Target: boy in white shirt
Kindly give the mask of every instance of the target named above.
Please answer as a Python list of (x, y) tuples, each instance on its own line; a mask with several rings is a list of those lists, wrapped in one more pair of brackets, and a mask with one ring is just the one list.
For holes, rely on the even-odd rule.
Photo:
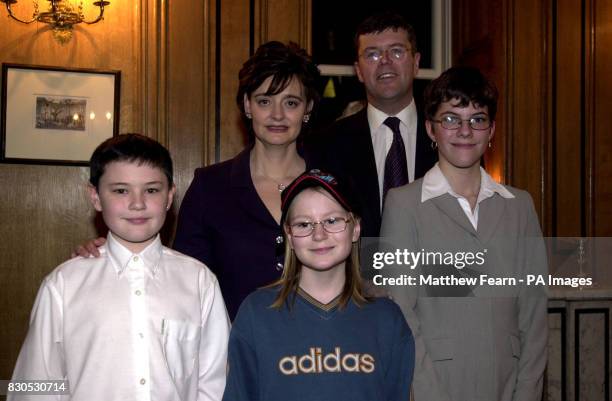
[(101, 248), (101, 258), (74, 258), (62, 264), (44, 279), (34, 304), (28, 333), (20, 353), (13, 375), (13, 383), (25, 380), (67, 380), (71, 394), (57, 395), (29, 395), (17, 392), (8, 395), (8, 400), (105, 400), (220, 400), (225, 386), (226, 364), (229, 321), (216, 277), (200, 262), (163, 246), (158, 235), (176, 191), (172, 177), (172, 162), (168, 151), (156, 141), (136, 133), (109, 138), (95, 149), (90, 162), (91, 172), (89, 190), (92, 204), (102, 215), (109, 231), (106, 245)]

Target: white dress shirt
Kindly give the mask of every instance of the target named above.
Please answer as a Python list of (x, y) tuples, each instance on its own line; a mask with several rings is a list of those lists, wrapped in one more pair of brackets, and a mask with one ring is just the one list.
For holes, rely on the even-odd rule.
[(423, 179), (421, 202), (440, 196), (447, 193), (458, 199), (459, 204), (474, 228), (477, 229), (478, 221), (479, 204), (484, 200), (491, 197), (496, 193), (504, 198), (509, 199), (514, 198), (514, 195), (501, 184), (497, 183), (481, 166), (480, 169), (481, 183), (477, 199), (476, 206), (473, 211), (467, 199), (454, 192), (447, 180), (440, 169), (437, 162), (425, 175)]
[(99, 258), (75, 258), (62, 264), (44, 279), (34, 304), (28, 333), (20, 353), (13, 375), (13, 380), (38, 380), (67, 379), (71, 395), (55, 396), (9, 396), (7, 400), (102, 400), (106, 401), (151, 400), (221, 400), (225, 384), (229, 321), (216, 277), (199, 261), (162, 246), (159, 237), (139, 254), (133, 254), (110, 234)]
[[(382, 211), (382, 198), (386, 157), (393, 141), (393, 131), (383, 123), (387, 118), (391, 116), (379, 110), (369, 103), (367, 109), (367, 115), (372, 141), (377, 170), (379, 185), (379, 192), (380, 206)], [(400, 133), (403, 140), (406, 153), (407, 167), (409, 182), (414, 181), (415, 171), (415, 163), (417, 132), (417, 112), (414, 98), (411, 103), (394, 116), (400, 119)]]

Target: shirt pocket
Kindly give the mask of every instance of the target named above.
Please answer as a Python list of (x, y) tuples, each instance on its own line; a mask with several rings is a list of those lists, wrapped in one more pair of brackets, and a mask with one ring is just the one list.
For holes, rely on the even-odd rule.
[(162, 319), (162, 347), (164, 355), (169, 371), (174, 379), (180, 379), (189, 377), (193, 372), (198, 354), (200, 339), (200, 326), (184, 321), (180, 321), (168, 319)]

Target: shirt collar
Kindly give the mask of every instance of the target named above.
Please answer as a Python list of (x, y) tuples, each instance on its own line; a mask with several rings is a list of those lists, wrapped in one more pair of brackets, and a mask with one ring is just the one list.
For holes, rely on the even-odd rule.
[[(457, 198), (461, 197), (453, 191), (446, 178), (439, 167), (439, 163), (437, 163), (424, 175), (421, 194), (421, 203), (430, 199), (438, 197), (447, 193)], [(515, 198), (513, 194), (501, 184), (498, 183), (480, 166), (481, 180), (480, 191), (477, 199), (477, 203), (492, 196), (497, 193), (504, 198), (509, 199)]]
[[(416, 132), (417, 111), (415, 103), (413, 98), (410, 104), (394, 116), (400, 119), (404, 126), (408, 127), (408, 132)], [(385, 113), (369, 103), (367, 107), (367, 116), (371, 134), (374, 135), (383, 124), (388, 117), (393, 116)], [(414, 124), (414, 130), (412, 127)]]
[(153, 277), (159, 268), (159, 264), (162, 254), (163, 248), (159, 233), (156, 237), (154, 241), (138, 254), (133, 253), (120, 243), (114, 237), (110, 231), (107, 236), (106, 249), (113, 266), (119, 276), (124, 272), (130, 261), (137, 256), (141, 258), (146, 269), (150, 270)]

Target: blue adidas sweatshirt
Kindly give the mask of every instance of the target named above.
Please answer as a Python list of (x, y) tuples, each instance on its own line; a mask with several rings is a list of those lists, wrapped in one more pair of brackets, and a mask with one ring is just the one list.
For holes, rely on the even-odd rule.
[(398, 306), (390, 299), (377, 299), (358, 308), (351, 300), (343, 310), (339, 308), (337, 299), (326, 305), (320, 303), (303, 291), (299, 291), (291, 308), (285, 307), (279, 309), (270, 307), (277, 293), (277, 289), (263, 289), (255, 292), (245, 299), (240, 308), (231, 331), (229, 343), (229, 371), (223, 401), (393, 401), (408, 401), (414, 366), (414, 341), (410, 330)]

